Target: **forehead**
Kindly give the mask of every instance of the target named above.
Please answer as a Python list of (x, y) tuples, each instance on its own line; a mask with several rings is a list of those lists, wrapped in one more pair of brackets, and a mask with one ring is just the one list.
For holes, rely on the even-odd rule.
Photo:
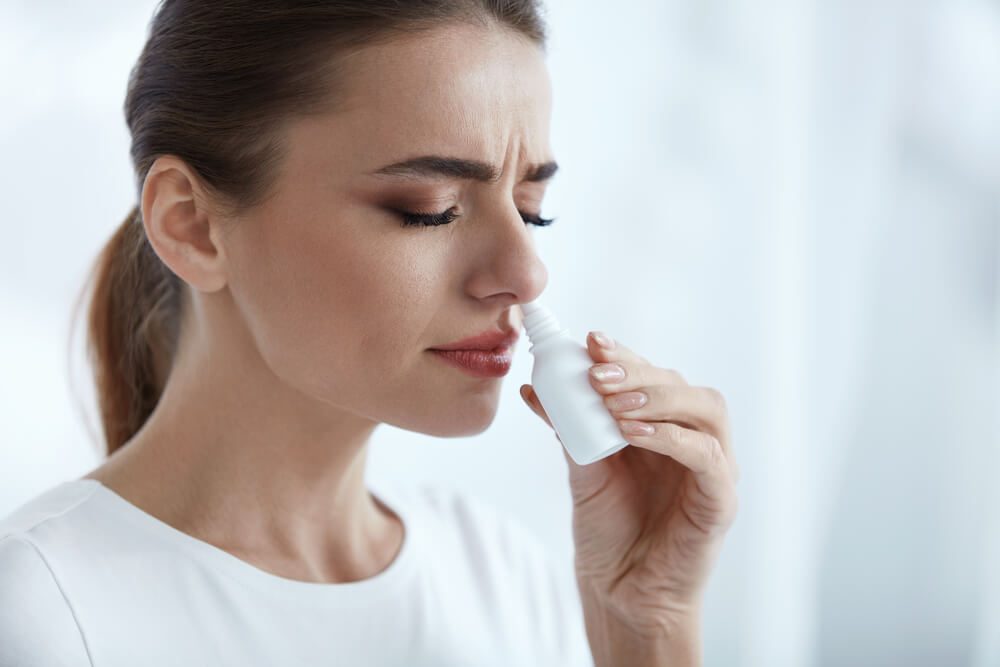
[(518, 142), (520, 152), (528, 161), (542, 161), (548, 154), (548, 135), (551, 106), (551, 84), (541, 48), (526, 38), (503, 28), (456, 24), (399, 38), (362, 49), (346, 58), (340, 109), (328, 116), (313, 117), (297, 125), (298, 145), (317, 160), (336, 158), (340, 163), (371, 168), (392, 159), (427, 153), (445, 153), (501, 163), (512, 142)]

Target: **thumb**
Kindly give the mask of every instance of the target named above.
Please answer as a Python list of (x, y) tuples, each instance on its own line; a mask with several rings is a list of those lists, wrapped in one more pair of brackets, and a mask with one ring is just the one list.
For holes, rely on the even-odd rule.
[[(558, 441), (562, 444), (561, 439), (550, 421), (546, 412), (533, 388), (531, 384), (526, 384), (520, 386), (520, 394), (525, 403), (540, 417), (547, 423)], [(569, 463), (576, 465), (569, 456), (564, 447), (563, 452)]]
[[(525, 403), (551, 427), (553, 433), (560, 444), (560, 448), (568, 468), (571, 487), (596, 488), (598, 484), (594, 479), (601, 480), (606, 472), (605, 467), (607, 462), (601, 461), (583, 467), (573, 460), (550, 421), (536, 393), (530, 383), (520, 386), (520, 394)], [(579, 491), (574, 491), (574, 498), (585, 494)]]
[(533, 388), (529, 383), (520, 386), (520, 394), (525, 403), (551, 427), (554, 435), (559, 442), (562, 453), (567, 465), (573, 500), (593, 496), (593, 490), (601, 488), (604, 484), (610, 471), (608, 460), (602, 460), (586, 465), (577, 464), (572, 458), (549, 420), (545, 411)]
[(547, 414), (530, 384), (526, 384), (520, 386), (520, 394), (523, 401), (527, 404), (529, 408), (552, 428), (551, 422), (548, 418)]

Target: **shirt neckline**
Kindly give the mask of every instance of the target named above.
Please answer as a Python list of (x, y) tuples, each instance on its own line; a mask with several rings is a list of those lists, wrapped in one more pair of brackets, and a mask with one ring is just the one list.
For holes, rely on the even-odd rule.
[(312, 604), (362, 604), (395, 593), (413, 571), (416, 551), (414, 512), (396, 495), (394, 490), (369, 488), (369, 492), (398, 516), (403, 524), (404, 532), (401, 546), (392, 562), (376, 575), (357, 581), (332, 583), (310, 582), (288, 578), (263, 570), (231, 553), (182, 531), (146, 512), (94, 478), (82, 478), (74, 481), (94, 487), (92, 496), (97, 498), (107, 510), (157, 538), (184, 551), (216, 572), (237, 580), (243, 584), (274, 595)]

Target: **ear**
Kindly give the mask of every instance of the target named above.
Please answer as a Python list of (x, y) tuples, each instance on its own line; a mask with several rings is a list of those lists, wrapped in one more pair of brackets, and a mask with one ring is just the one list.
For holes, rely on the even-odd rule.
[(146, 234), (154, 251), (171, 270), (192, 287), (203, 292), (217, 291), (226, 285), (225, 258), (221, 242), (224, 222), (208, 205), (209, 200), (195, 172), (181, 159), (171, 154), (157, 157), (144, 179), (141, 200), (142, 219)]

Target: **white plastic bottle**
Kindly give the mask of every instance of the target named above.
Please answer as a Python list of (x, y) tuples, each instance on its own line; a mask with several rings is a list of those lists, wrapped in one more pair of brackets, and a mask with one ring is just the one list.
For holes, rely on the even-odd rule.
[(572, 459), (581, 466), (592, 463), (613, 454), (628, 445), (616, 420), (604, 404), (602, 395), (592, 386), (588, 376), (590, 367), (595, 364), (586, 347), (572, 339), (567, 329), (563, 329), (549, 310), (536, 300), (520, 305), (524, 316), (523, 324), (531, 344), (529, 351), (534, 356), (531, 383), (560, 440)]

